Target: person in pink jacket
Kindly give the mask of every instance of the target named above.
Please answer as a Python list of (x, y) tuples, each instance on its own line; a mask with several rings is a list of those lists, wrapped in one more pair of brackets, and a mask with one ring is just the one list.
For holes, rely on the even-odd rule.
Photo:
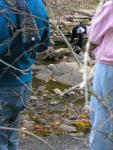
[(90, 115), (92, 127), (89, 140), (89, 144), (90, 150), (113, 150), (113, 119), (110, 114), (110, 111), (112, 115), (113, 113), (113, 0), (108, 0), (110, 1), (105, 2), (102, 8), (99, 13), (94, 16), (93, 20), (88, 32), (89, 39), (92, 44), (97, 45), (95, 49), (96, 63), (96, 67), (94, 76), (93, 87), (94, 92), (98, 95), (101, 99), (105, 103), (106, 107), (97, 99), (93, 96), (91, 97), (90, 106), (91, 108)]

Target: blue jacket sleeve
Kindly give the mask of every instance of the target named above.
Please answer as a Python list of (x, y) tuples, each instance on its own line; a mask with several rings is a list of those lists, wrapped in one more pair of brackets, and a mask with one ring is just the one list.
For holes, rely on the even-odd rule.
[[(48, 14), (46, 10), (45, 6), (42, 0), (27, 0), (28, 5), (32, 12), (35, 17), (35, 20), (38, 27), (41, 39), (39, 43), (38, 44), (39, 46), (37, 48), (37, 52), (41, 52), (47, 50), (50, 43), (50, 34), (49, 19)], [(6, 54), (7, 53), (8, 41), (11, 38), (9, 30), (6, 27), (7, 21), (1, 14), (0, 17), (0, 56), (2, 56)], [(8, 13), (10, 14), (8, 15), (12, 21), (16, 24), (16, 16), (12, 14)], [(5, 5), (4, 1), (0, 1), (0, 5), (1, 4)], [(0, 10), (4, 9), (3, 6), (0, 6)]]
[(47, 50), (50, 43), (50, 30), (49, 19), (47, 11), (44, 4), (42, 0), (33, 0), (35, 1), (29, 0), (28, 2), (29, 6), (31, 9), (34, 16), (36, 16), (35, 19), (37, 25), (40, 33), (41, 40), (38, 47), (37, 46), (37, 51), (38, 53), (43, 51)]

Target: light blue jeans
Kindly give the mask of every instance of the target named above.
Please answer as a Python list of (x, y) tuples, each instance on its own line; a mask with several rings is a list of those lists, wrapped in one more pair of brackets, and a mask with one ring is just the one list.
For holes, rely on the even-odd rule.
[[(90, 145), (90, 150), (113, 150), (113, 119), (111, 119), (108, 111), (93, 95), (91, 98), (90, 104), (91, 110), (90, 115), (92, 127), (90, 135), (89, 143)], [(109, 109), (113, 112), (113, 65), (101, 64), (96, 64), (96, 68), (94, 76), (93, 87), (93, 89), (97, 95), (101, 97)]]
[[(0, 126), (6, 127), (17, 128), (18, 128), (19, 124), (19, 114), (25, 107), (26, 104), (27, 106), (28, 101), (30, 98), (31, 93), (29, 89), (23, 85), (18, 85), (20, 86), (10, 87), (0, 87)], [(19, 142), (18, 133), (17, 131), (7, 130), (0, 129), (0, 150), (18, 150), (18, 146)], [(30, 87), (31, 87), (31, 83), (30, 83), (26, 85)]]

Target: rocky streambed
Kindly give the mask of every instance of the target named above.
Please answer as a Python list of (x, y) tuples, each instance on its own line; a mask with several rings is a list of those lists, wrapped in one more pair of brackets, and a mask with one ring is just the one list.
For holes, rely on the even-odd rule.
[[(66, 96), (61, 96), (63, 91), (64, 91), (70, 87), (79, 83), (82, 81), (82, 73), (76, 62), (67, 61), (69, 62), (63, 61), (56, 62), (52, 64), (48, 64), (37, 62), (37, 65), (33, 66), (34, 77), (33, 84), (33, 92), (28, 107), (21, 115), (21, 127), (41, 137), (48, 142), (53, 146), (55, 150), (78, 150), (82, 149), (87, 150), (88, 148), (87, 139), (91, 125), (90, 126), (89, 116), (88, 112), (84, 108), (84, 102), (85, 104), (84, 95), (84, 91), (72, 91), (65, 95)], [(31, 137), (26, 136), (23, 134), (21, 134), (20, 146), (20, 150), (49, 150), (46, 144), (41, 144), (43, 143), (38, 140)], [(88, 71), (89, 69), (89, 73), (91, 69), (89, 66)]]

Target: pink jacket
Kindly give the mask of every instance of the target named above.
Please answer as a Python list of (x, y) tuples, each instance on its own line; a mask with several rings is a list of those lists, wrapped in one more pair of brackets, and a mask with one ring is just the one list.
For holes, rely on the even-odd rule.
[(94, 16), (96, 17), (93, 18), (93, 22), (89, 29), (88, 33), (90, 42), (99, 46), (96, 49), (96, 60), (99, 62), (109, 64), (113, 64), (113, 0), (109, 1), (107, 1), (104, 5), (100, 13)]

